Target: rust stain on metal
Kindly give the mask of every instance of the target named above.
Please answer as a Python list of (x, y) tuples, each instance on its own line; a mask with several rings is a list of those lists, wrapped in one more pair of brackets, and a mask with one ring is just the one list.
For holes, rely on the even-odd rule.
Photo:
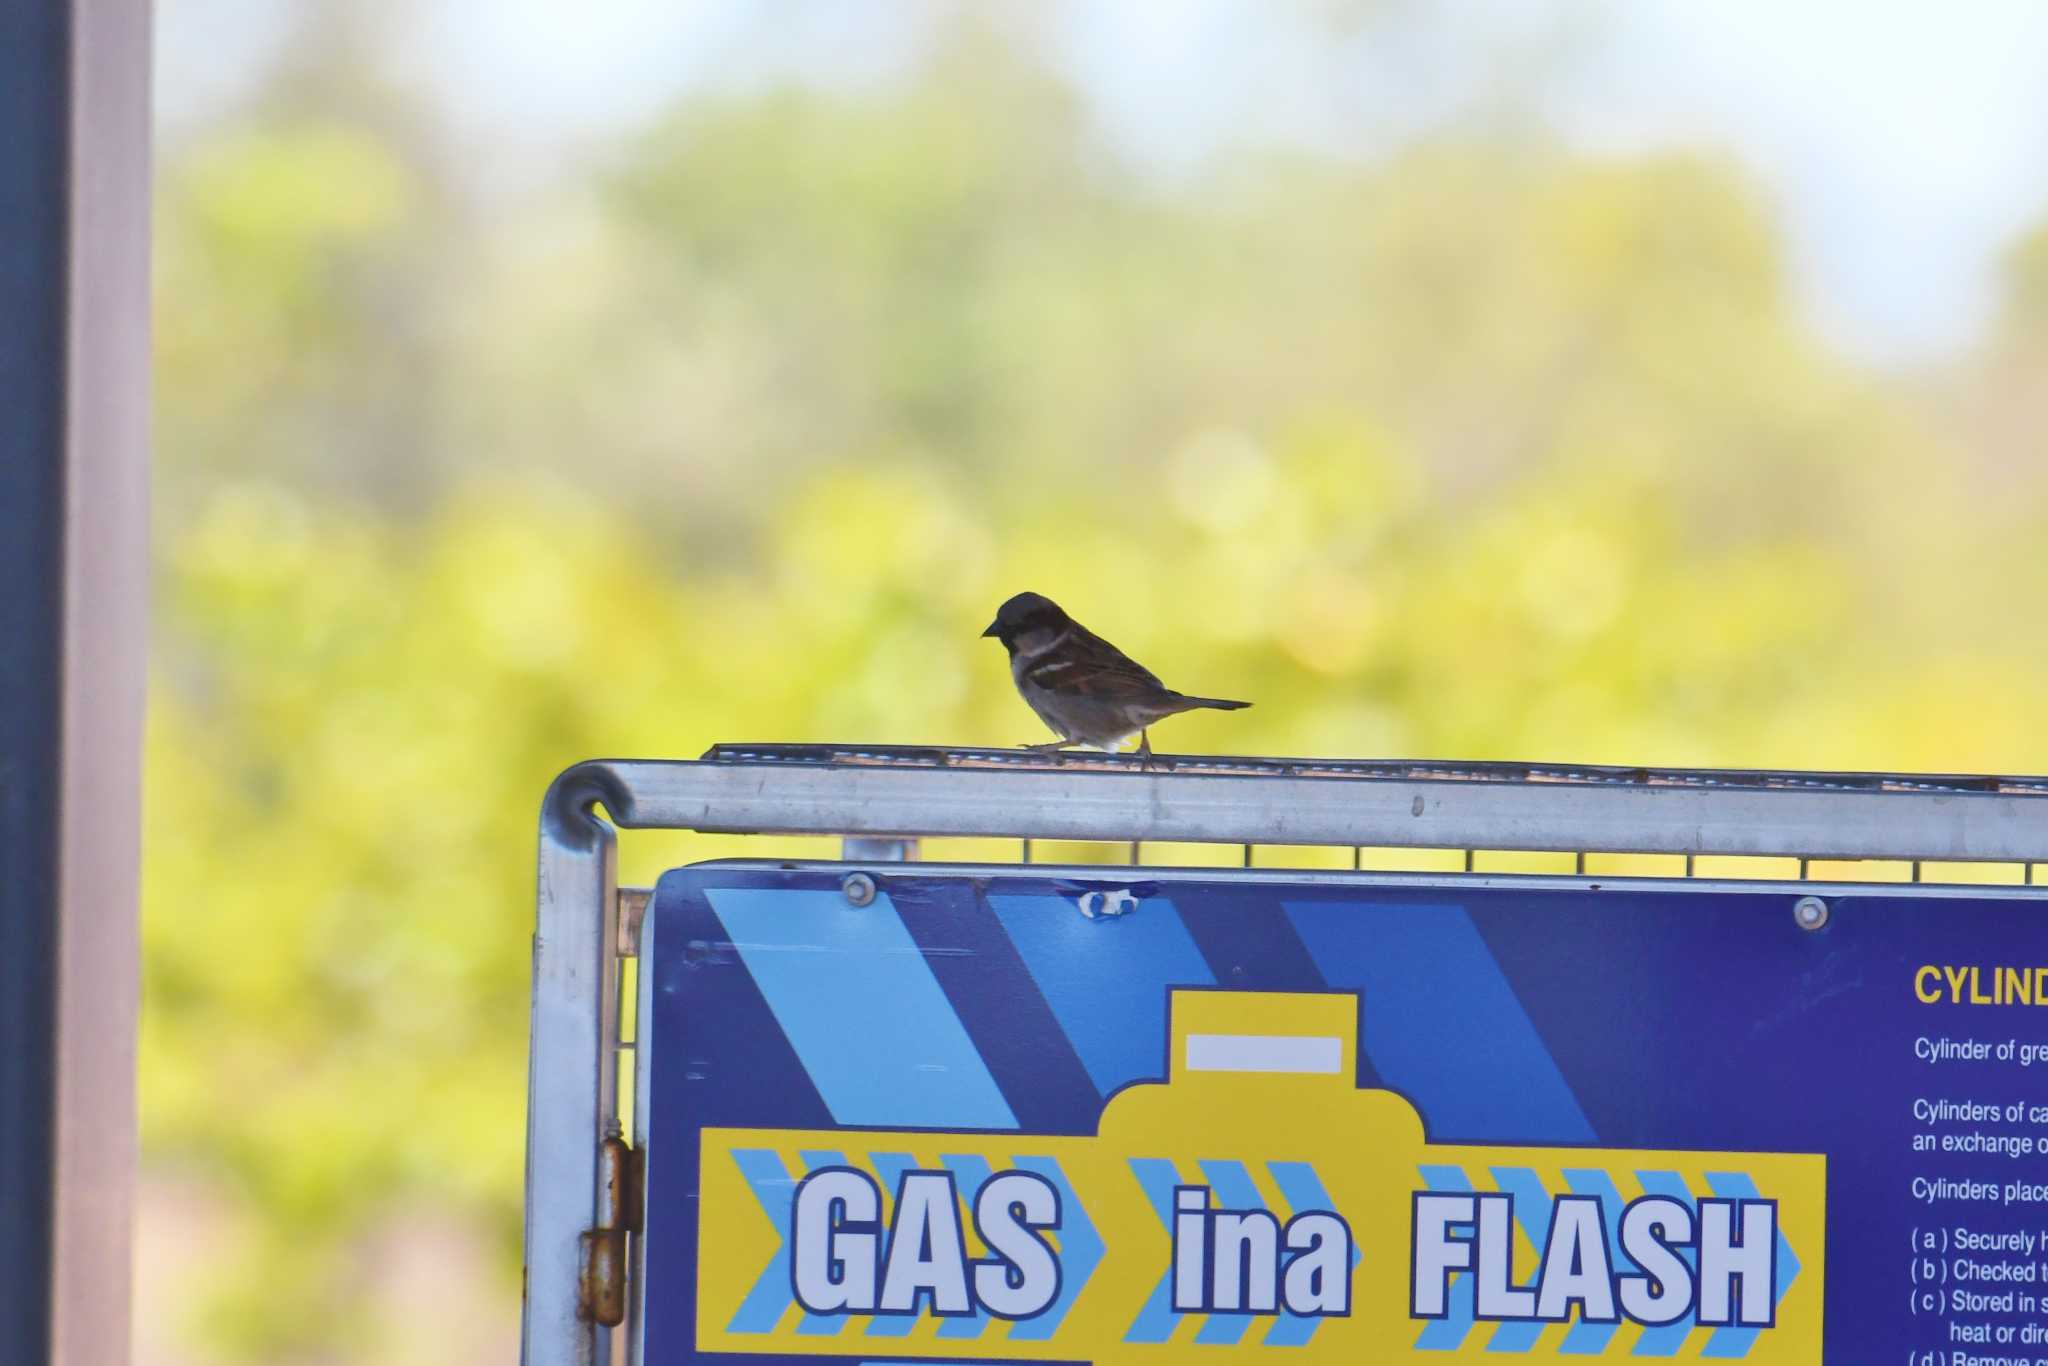
[(579, 1289), (578, 1318), (609, 1327), (621, 1325), (625, 1315), (624, 1230), (592, 1230), (581, 1235), (584, 1269)]
[(639, 1182), (637, 1157), (621, 1138), (613, 1135), (602, 1140), (599, 1150), (600, 1214), (598, 1226), (581, 1234), (581, 1273), (578, 1290), (578, 1317), (606, 1326), (617, 1326), (624, 1322), (626, 1301), (626, 1238), (639, 1224), (638, 1198)]
[(620, 887), (617, 891), (617, 938), (614, 951), (618, 957), (637, 957), (641, 929), (651, 901), (652, 889), (639, 887)]
[(626, 1151), (621, 1173), (621, 1204), (622, 1224), (627, 1231), (638, 1237), (644, 1230), (645, 1159), (643, 1150), (629, 1147)]

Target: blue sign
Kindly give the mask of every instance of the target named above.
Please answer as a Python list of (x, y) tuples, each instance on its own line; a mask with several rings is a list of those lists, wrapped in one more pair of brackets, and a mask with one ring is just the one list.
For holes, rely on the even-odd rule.
[(1816, 930), (1794, 919), (1801, 887), (1709, 883), (1497, 884), (1105, 869), (1088, 877), (906, 865), (850, 898), (840, 868), (715, 864), (671, 872), (657, 889), (643, 945), (640, 1136), (647, 1158), (641, 1351), (649, 1364), (833, 1356), (859, 1361), (1207, 1361), (1234, 1354), (1376, 1362), (1698, 1356), (1768, 1363), (2048, 1361), (2048, 918), (2025, 892), (1873, 887), (1828, 892), (1831, 916)]

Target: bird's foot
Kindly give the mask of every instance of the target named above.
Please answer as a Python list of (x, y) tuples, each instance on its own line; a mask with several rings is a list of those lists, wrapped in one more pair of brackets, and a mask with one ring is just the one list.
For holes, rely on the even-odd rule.
[(1032, 744), (1027, 744), (1020, 746), (1023, 751), (1040, 755), (1056, 755), (1076, 742), (1068, 740), (1056, 740), (1048, 742)]

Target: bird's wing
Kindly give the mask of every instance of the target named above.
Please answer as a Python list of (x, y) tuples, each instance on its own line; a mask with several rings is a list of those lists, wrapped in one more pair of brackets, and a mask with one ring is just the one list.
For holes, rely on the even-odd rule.
[(1154, 698), (1167, 691), (1158, 678), (1111, 644), (1076, 624), (1067, 642), (1027, 668), (1025, 677), (1036, 686), (1065, 694), (1098, 698), (1106, 701)]

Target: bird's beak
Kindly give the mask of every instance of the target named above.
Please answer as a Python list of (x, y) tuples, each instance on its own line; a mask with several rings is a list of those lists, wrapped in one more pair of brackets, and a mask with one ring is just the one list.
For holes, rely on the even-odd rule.
[(999, 622), (993, 622), (980, 634), (984, 638), (999, 636)]

